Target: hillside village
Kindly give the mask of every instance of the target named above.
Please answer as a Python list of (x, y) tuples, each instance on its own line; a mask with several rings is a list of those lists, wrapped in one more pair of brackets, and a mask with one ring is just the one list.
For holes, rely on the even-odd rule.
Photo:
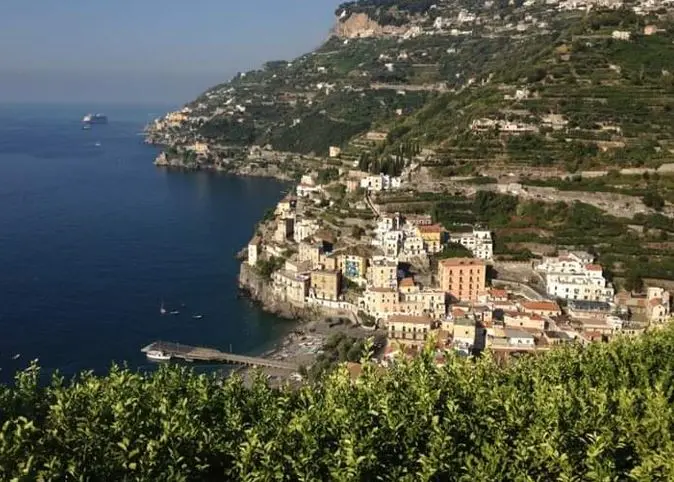
[(268, 61), (261, 69), (240, 74), (147, 126), (147, 142), (164, 146), (156, 165), (282, 178), (296, 185), (260, 223), (245, 252), (239, 282), (266, 306), (291, 316), (342, 317), (366, 330), (387, 335), (385, 357), (412, 352), (432, 338), (440, 346), (468, 354), (488, 349), (503, 354), (546, 351), (563, 343), (591, 343), (621, 334), (636, 335), (670, 321), (670, 289), (674, 288), (674, 152), (674, 19), (671, 1), (556, 0), (494, 1), (361, 0), (338, 5), (332, 36), (317, 50), (290, 61)]
[[(325, 216), (328, 207), (316, 208), (326, 202), (322, 192), (344, 185), (335, 180), (327, 187), (316, 184), (315, 176), (305, 175), (295, 190), (278, 203), (273, 216), (262, 223), (248, 247), (242, 270), (252, 269), (257, 275), (269, 277), (269, 296), (298, 309), (311, 309), (323, 316), (342, 316), (367, 328), (384, 332), (388, 339), (384, 360), (418, 349), (433, 338), (440, 349), (452, 348), (467, 355), (487, 349), (503, 355), (526, 352), (542, 352), (564, 343), (587, 343), (609, 339), (618, 334), (637, 335), (650, 328), (660, 327), (670, 320), (670, 293), (660, 287), (650, 287), (642, 294), (625, 291), (616, 292), (591, 253), (576, 251), (564, 251), (532, 261), (501, 263), (494, 259), (492, 233), (487, 227), (474, 227), (458, 232), (449, 232), (426, 214), (406, 215), (383, 212), (372, 202), (373, 185), (383, 192), (384, 183), (373, 183), (369, 176), (362, 179), (354, 194), (362, 197), (372, 215), (365, 224), (364, 217), (344, 218), (338, 223)], [(493, 275), (502, 268), (517, 269), (521, 277), (519, 281), (502, 281)]]

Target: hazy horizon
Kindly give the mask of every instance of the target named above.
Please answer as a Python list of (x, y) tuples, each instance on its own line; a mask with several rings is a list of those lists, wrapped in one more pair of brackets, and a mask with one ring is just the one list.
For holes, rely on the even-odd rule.
[(0, 18), (0, 103), (76, 103), (80, 102), (180, 104), (189, 101), (211, 86), (228, 80), (238, 72), (258, 67), (268, 60), (291, 59), (319, 45), (327, 36), (338, 0), (316, 0), (307, 3), (294, 0), (260, 0), (233, 5), (214, 0), (201, 0), (197, 6), (181, 3), (169, 4), (155, 0), (136, 1), (124, 0), (106, 4), (74, 0), (64, 3), (46, 3), (40, 6), (40, 15), (35, 15), (35, 5), (21, 0), (5, 0)]

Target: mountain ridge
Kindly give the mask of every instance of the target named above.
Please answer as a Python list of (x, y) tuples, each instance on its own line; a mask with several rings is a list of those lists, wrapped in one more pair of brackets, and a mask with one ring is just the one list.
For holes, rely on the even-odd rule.
[[(248, 160), (252, 146), (289, 154), (327, 157), (332, 146), (342, 149), (341, 159), (355, 162), (366, 157), (377, 161), (360, 165), (373, 171), (413, 143), (434, 152), (429, 163), (450, 173), (475, 173), (490, 164), (560, 168), (570, 172), (595, 168), (656, 167), (674, 160), (674, 114), (673, 77), (666, 68), (674, 63), (671, 6), (642, 2), (532, 0), (511, 2), (367, 0), (340, 4), (331, 37), (316, 50), (291, 61), (269, 61), (259, 70), (239, 74), (230, 81), (211, 88), (181, 111), (169, 114), (148, 127), (148, 141), (169, 146), (175, 153), (196, 152), (187, 162), (203, 167), (223, 164), (223, 159)], [(208, 153), (191, 147), (208, 144)]]

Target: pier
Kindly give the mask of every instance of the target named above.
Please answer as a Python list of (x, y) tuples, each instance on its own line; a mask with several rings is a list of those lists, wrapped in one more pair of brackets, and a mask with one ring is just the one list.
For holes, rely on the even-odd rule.
[(294, 364), (282, 361), (263, 358), (240, 355), (221, 351), (215, 349), (203, 347), (198, 347), (170, 342), (156, 341), (142, 348), (141, 351), (145, 353), (149, 351), (160, 351), (174, 359), (181, 359), (190, 362), (198, 361), (202, 362), (219, 363), (268, 368), (291, 371), (297, 371), (299, 367)]

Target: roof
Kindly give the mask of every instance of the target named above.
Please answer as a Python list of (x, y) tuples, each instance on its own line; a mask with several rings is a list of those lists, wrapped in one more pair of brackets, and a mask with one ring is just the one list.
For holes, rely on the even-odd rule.
[(568, 303), (569, 308), (574, 310), (589, 311), (610, 311), (610, 304), (606, 302), (599, 301), (579, 300), (569, 300)]
[(439, 265), (446, 266), (485, 266), (485, 262), (483, 260), (474, 258), (448, 258), (439, 261)]
[(475, 327), (477, 322), (473, 319), (465, 317), (456, 317), (454, 321), (455, 327), (456, 325), (460, 326), (464, 326)]
[(521, 303), (522, 307), (526, 310), (539, 311), (551, 311), (560, 312), (560, 307), (556, 302), (552, 301), (526, 301)]
[(430, 317), (422, 316), (398, 315), (394, 315), (388, 319), (388, 323), (402, 323), (421, 324), (425, 324), (430, 325), (434, 321)]
[(602, 271), (602, 267), (601, 265), (593, 264), (589, 264), (585, 265), (585, 268), (590, 271), (597, 271), (601, 272)]
[(422, 225), (418, 226), (419, 231), (422, 233), (440, 233), (444, 231), (444, 229), (441, 225), (437, 224), (432, 224), (434, 225)]
[(252, 239), (249, 243), (249, 245), (259, 245), (261, 242), (261, 238), (258, 236), (256, 236), (252, 238)]
[(367, 292), (368, 291), (370, 292), (381, 293), (394, 293), (398, 290), (391, 288), (368, 288)]
[(402, 279), (400, 282), (400, 286), (401, 288), (406, 287), (414, 287), (415, 285), (414, 278), (410, 277), (409, 277)]
[(509, 316), (513, 318), (525, 318), (538, 321), (542, 321), (543, 319), (540, 315), (521, 312), (505, 312), (504, 315)]
[(489, 292), (492, 297), (500, 297), (498, 298), (506, 297), (507, 299), (507, 291), (503, 289), (500, 289), (492, 288)]
[(653, 307), (658, 305), (662, 304), (662, 299), (660, 298), (654, 298), (649, 301), (649, 305)]
[(528, 338), (533, 339), (534, 337), (532, 334), (526, 331), (518, 329), (512, 328), (504, 328), (504, 333), (507, 338)]

